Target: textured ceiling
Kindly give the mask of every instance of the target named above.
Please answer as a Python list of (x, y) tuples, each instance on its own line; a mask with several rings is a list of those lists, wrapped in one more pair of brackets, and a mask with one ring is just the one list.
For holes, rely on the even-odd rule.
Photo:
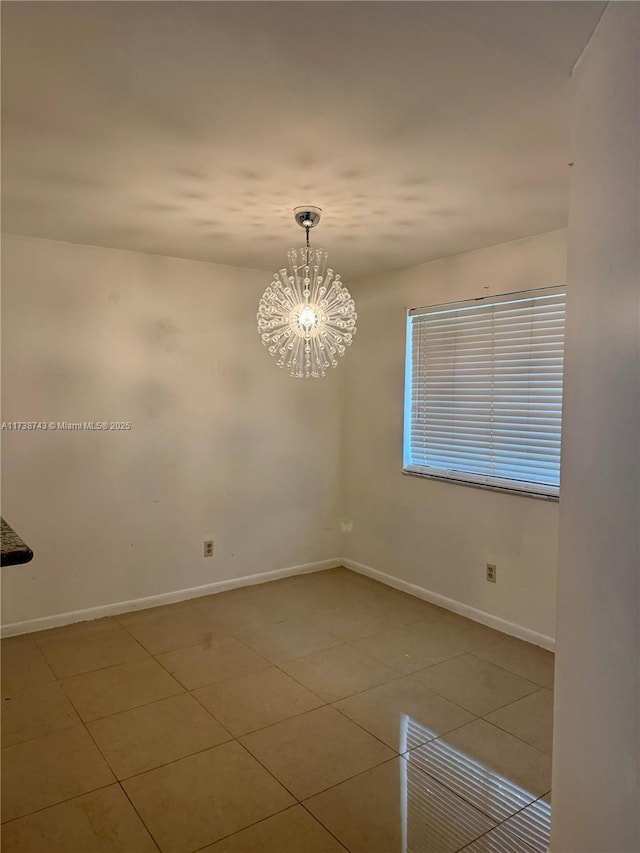
[(2, 3), (3, 221), (4, 231), (268, 269), (281, 267), (287, 247), (304, 237), (290, 214), (295, 205), (309, 203), (323, 207), (323, 221), (313, 235), (345, 277), (358, 277), (565, 226), (567, 211), (567, 93), (569, 74), (605, 5), (593, 2), (432, 2), (6, 2)]

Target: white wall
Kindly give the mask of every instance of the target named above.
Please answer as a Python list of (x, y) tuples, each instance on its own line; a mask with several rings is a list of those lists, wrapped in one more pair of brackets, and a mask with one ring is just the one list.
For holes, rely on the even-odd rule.
[(640, 848), (640, 394), (639, 133), (640, 7), (637, 3), (610, 3), (572, 76), (572, 161), (569, 228), (569, 283), (560, 530), (554, 749), (552, 850), (561, 853), (636, 853)]
[[(151, 255), (10, 236), (3, 243), (3, 421), (131, 421), (131, 432), (3, 432), (3, 514), (36, 552), (31, 564), (2, 569), (4, 624), (185, 589), (218, 581), (335, 557), (340, 553), (338, 521), (341, 369), (316, 384), (297, 381), (278, 368), (261, 343), (255, 327), (256, 302), (270, 279), (269, 273)], [(203, 559), (203, 539), (215, 536), (215, 556)]]
[[(401, 472), (405, 307), (560, 283), (565, 280), (566, 231), (559, 231), (425, 264), (357, 283), (359, 332), (344, 364), (320, 383), (297, 382), (275, 366), (254, 329), (255, 308), (269, 273), (149, 255), (12, 236), (5, 237), (3, 263), (3, 420), (119, 420), (133, 423), (130, 433), (3, 431), (3, 513), (37, 552), (32, 564), (3, 570), (3, 621), (6, 625), (343, 556), (538, 634), (540, 643), (554, 636), (557, 503), (404, 476)], [(214, 559), (202, 558), (202, 540), (213, 535), (217, 543)], [(484, 563), (498, 565), (498, 584), (484, 581)], [(340, 538), (339, 515), (354, 528)]]
[[(403, 407), (406, 308), (566, 283), (566, 231), (557, 231), (381, 275), (359, 283), (354, 289), (358, 310), (358, 332), (346, 364), (343, 461), (344, 473), (343, 520), (354, 525), (344, 542), (344, 555), (350, 559), (544, 636), (536, 639), (554, 638), (558, 503), (407, 476), (402, 471)], [(485, 581), (485, 563), (497, 564), (497, 584)]]

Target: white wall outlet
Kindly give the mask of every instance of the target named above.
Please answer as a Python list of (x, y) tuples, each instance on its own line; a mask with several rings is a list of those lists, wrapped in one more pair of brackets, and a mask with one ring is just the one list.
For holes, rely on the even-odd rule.
[(213, 540), (205, 540), (204, 543), (203, 553), (204, 557), (209, 557), (213, 556), (214, 550), (214, 544)]
[(486, 581), (494, 583), (496, 582), (496, 576), (497, 570), (495, 564), (486, 563)]

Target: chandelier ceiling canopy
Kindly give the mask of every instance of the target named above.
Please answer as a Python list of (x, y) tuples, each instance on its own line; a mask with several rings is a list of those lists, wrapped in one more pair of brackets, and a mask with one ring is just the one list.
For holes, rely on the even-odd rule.
[(327, 267), (328, 254), (322, 249), (313, 249), (309, 243), (309, 231), (320, 222), (321, 208), (308, 205), (294, 208), (295, 221), (306, 231), (306, 245), (299, 249), (291, 248), (288, 253), (288, 267), (278, 271), (260, 299), (257, 313), (258, 331), (264, 344), (275, 358), (278, 366), (289, 370), (290, 375), (297, 378), (316, 378), (325, 376), (328, 368), (337, 366), (338, 360), (350, 345), (356, 332), (357, 317), (354, 300), (333, 269)]

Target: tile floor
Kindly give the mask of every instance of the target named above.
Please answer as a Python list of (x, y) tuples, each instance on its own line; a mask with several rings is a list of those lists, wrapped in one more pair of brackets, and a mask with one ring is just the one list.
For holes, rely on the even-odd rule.
[(544, 853), (549, 842), (553, 655), (343, 569), (333, 569), (163, 607), (2, 640), (2, 853), (313, 853)]

